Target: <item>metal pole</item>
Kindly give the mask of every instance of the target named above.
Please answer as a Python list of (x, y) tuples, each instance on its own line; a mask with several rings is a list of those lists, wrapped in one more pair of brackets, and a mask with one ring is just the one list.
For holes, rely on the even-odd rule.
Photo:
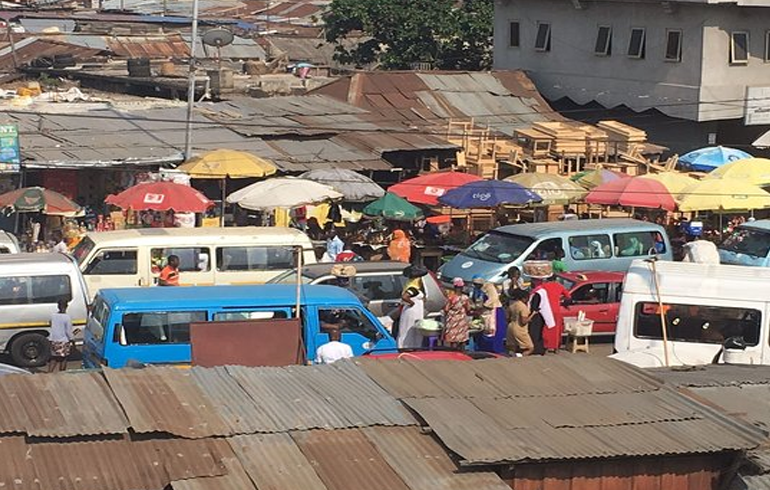
[(296, 292), (296, 306), (295, 317), (299, 319), (301, 316), (301, 307), (302, 277), (303, 256), (304, 250), (303, 246), (299, 246), (296, 248), (297, 252), (297, 269)]
[(189, 68), (188, 81), (188, 101), (186, 125), (185, 140), (185, 148), (184, 155), (185, 161), (190, 159), (192, 156), (191, 148), (192, 144), (192, 123), (195, 99), (195, 74), (196, 68), (195, 47), (197, 39), (198, 21), (198, 14), (199, 0), (193, 0), (192, 22), (190, 48)]

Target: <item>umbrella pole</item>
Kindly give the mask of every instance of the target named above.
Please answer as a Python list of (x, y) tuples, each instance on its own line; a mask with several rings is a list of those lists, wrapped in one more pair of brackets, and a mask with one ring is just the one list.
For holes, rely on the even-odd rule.
[(225, 214), (226, 200), (225, 202), (226, 196), (226, 175), (222, 181), (221, 209), (220, 226), (223, 227), (225, 226)]
[(302, 246), (299, 246), (296, 248), (297, 252), (297, 269), (296, 292), (296, 307), (295, 316), (299, 319), (301, 315), (301, 297), (302, 275), (303, 253), (304, 251)]

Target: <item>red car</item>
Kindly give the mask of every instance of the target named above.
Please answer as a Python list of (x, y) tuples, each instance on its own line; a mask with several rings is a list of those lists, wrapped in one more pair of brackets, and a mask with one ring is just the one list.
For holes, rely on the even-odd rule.
[(570, 304), (561, 306), (561, 312), (564, 317), (576, 317), (580, 311), (584, 311), (587, 319), (594, 320), (593, 335), (614, 335), (619, 311), (623, 280), (626, 273), (618, 272), (594, 271), (580, 271), (578, 272), (566, 272), (557, 275), (557, 280), (570, 292), (572, 300)]

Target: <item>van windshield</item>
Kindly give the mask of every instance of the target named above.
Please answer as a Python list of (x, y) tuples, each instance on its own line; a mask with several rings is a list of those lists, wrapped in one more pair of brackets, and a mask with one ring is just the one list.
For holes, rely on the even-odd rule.
[(719, 245), (719, 249), (722, 251), (723, 261), (729, 263), (738, 263), (742, 265), (763, 265), (765, 259), (770, 251), (770, 233), (764, 231), (748, 228), (738, 228)]
[(494, 231), (490, 231), (479, 239), (462, 253), (466, 256), (492, 262), (503, 263), (509, 263), (513, 261), (522, 254), (534, 242), (533, 238)]
[(95, 246), (94, 242), (88, 237), (85, 237), (78, 243), (72, 251), (72, 255), (78, 263), (81, 267), (86, 258)]

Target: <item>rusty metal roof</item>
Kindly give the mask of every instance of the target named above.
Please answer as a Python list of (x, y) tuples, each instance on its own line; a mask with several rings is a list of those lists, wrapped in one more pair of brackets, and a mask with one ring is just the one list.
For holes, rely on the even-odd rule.
[(9, 43), (3, 43), (0, 47), (0, 71), (5, 72), (9, 72), (17, 70), (14, 64), (14, 49), (16, 62), (20, 66), (26, 65), (39, 58), (48, 58), (53, 59), (54, 56), (61, 55), (72, 55), (76, 62), (88, 61), (100, 54), (102, 50), (77, 46), (69, 44), (43, 40), (33, 37), (29, 37), (17, 42), (12, 50)]
[(257, 490), (252, 481), (244, 470), (240, 462), (234, 455), (222, 457), (222, 462), (227, 473), (221, 476), (189, 478), (184, 480), (179, 480), (171, 482), (171, 487), (175, 490)]
[(124, 369), (118, 370), (104, 368), (104, 374), (111, 388), (127, 415), (131, 428), (138, 433), (164, 432), (188, 438), (200, 438), (218, 435), (229, 435), (233, 432), (219, 415), (210, 399), (204, 394), (189, 372), (171, 367), (152, 367), (139, 370)]
[(416, 423), (403, 406), (363, 374), (357, 366), (344, 362), (326, 366), (313, 366), (252, 369), (234, 366), (228, 367), (228, 371), (260, 406), (263, 411), (254, 417), (268, 417), (264, 422), (264, 433), (276, 426), (282, 431), (321, 428), (336, 428), (363, 427), (377, 425), (411, 425)]
[(264, 434), (244, 436), (237, 436), (229, 439), (230, 444), (245, 470), (260, 490), (268, 489), (283, 490), (304, 490), (309, 489), (324, 490), (325, 486), (317, 474), (313, 466), (299, 448), (288, 433), (279, 434)]
[(416, 490), (456, 490), (460, 489), (475, 490), (511, 490), (494, 472), (460, 472), (445, 450), (437, 442), (432, 435), (420, 433), (420, 429), (413, 427), (378, 428), (362, 429), (365, 435), (387, 462), (410, 488)]
[(12, 375), (0, 377), (0, 392), (4, 393), (0, 398), (0, 433), (22, 433), (38, 437), (70, 437), (84, 435), (117, 434), (127, 432), (128, 423), (115, 398), (100, 373), (95, 372), (85, 373), (65, 373), (61, 375), (51, 375), (43, 374), (32, 376)]
[(293, 433), (292, 437), (327, 488), (337, 490), (409, 490), (409, 488), (393, 469), (383, 458), (360, 430), (340, 430), (330, 431), (316, 430), (314, 431)]
[(748, 384), (770, 384), (770, 366), (756, 365), (738, 365), (718, 364), (683, 368), (658, 368), (647, 370), (655, 376), (674, 386), (687, 387), (728, 386), (740, 386)]
[(180, 58), (188, 58), (190, 52), (188, 43), (178, 34), (168, 34), (170, 35), (142, 36), (106, 36), (105, 39), (109, 50), (119, 57), (134, 58), (139, 58), (144, 57), (153, 59)]
[(770, 385), (757, 385), (747, 384), (740, 386), (715, 386), (688, 388), (697, 399), (708, 403), (731, 416), (740, 418), (766, 431), (770, 431)]

